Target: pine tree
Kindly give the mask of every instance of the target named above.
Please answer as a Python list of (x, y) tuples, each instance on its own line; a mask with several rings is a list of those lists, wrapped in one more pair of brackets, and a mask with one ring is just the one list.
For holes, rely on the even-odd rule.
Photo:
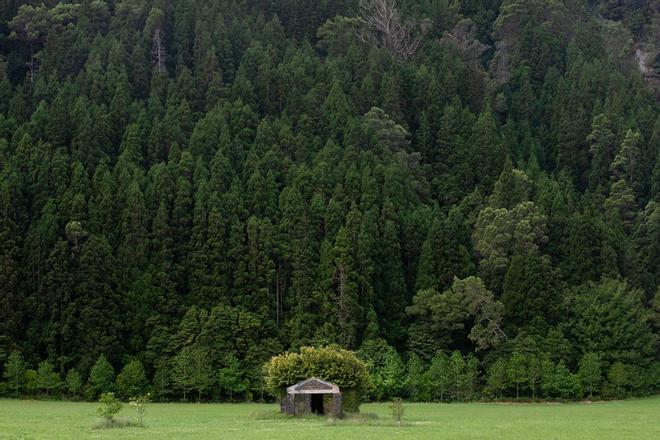
[(95, 395), (98, 396), (99, 394), (113, 391), (115, 375), (113, 366), (108, 361), (103, 354), (98, 357), (96, 362), (91, 369), (89, 374), (88, 383)]
[(504, 391), (508, 388), (509, 380), (507, 372), (507, 366), (505, 360), (499, 357), (491, 366), (488, 371), (487, 378), (487, 386), (489, 391), (496, 397), (501, 399), (503, 391)]
[(527, 360), (523, 354), (516, 352), (514, 352), (508, 362), (507, 371), (510, 383), (515, 384), (516, 388), (516, 399), (519, 399), (521, 385), (527, 382), (528, 377), (527, 364)]
[(454, 351), (450, 357), (448, 371), (449, 369), (450, 385), (451, 394), (454, 400), (459, 401), (464, 400), (466, 396), (465, 396), (464, 392), (466, 380), (466, 366), (465, 359), (459, 351)]
[(3, 376), (8, 382), (9, 388), (13, 390), (15, 396), (18, 397), (25, 384), (24, 375), (25, 377), (26, 365), (21, 353), (17, 351), (13, 351), (9, 356), (4, 366)]
[(83, 382), (82, 378), (75, 368), (71, 368), (67, 373), (65, 381), (68, 394), (75, 399), (79, 397), (81, 392), (83, 388)]
[(247, 385), (245, 381), (243, 380), (241, 372), (241, 366), (238, 359), (232, 354), (225, 357), (224, 365), (225, 366), (218, 370), (218, 384), (223, 393), (229, 396), (229, 400), (232, 401), (235, 394), (239, 394), (246, 391)]
[(588, 386), (590, 400), (593, 396), (594, 388), (599, 386), (602, 376), (599, 356), (593, 353), (585, 353), (580, 361), (578, 374), (583, 384)]
[(610, 128), (610, 121), (605, 114), (600, 114), (593, 118), (592, 130), (587, 139), (591, 156), (591, 168), (589, 174), (589, 188), (593, 191), (603, 192), (607, 186), (609, 175), (610, 164), (614, 158), (614, 134)]
[(139, 360), (132, 360), (125, 365), (122, 370), (117, 376), (116, 381), (116, 388), (119, 398), (127, 399), (143, 395), (145, 393), (147, 385), (147, 381), (143, 365)]

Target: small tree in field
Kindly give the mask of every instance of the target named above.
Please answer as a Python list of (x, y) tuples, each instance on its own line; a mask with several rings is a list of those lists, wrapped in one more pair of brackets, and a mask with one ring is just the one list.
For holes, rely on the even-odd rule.
[(209, 359), (208, 352), (200, 347), (197, 347), (192, 354), (192, 379), (193, 389), (197, 390), (198, 394), (198, 401), (201, 401), (201, 396), (214, 382), (213, 372)]
[(213, 384), (213, 376), (207, 352), (201, 348), (189, 346), (183, 348), (179, 354), (175, 357), (173, 365), (172, 376), (173, 381), (179, 386), (183, 392), (183, 397), (185, 401), (188, 389), (197, 390), (198, 394), (198, 398), (201, 402), (201, 395)]
[(508, 366), (508, 371), (510, 382), (516, 384), (516, 399), (519, 399), (520, 386), (526, 382), (528, 378), (526, 360), (523, 354), (515, 352), (509, 361)]
[(431, 365), (425, 374), (428, 378), (428, 383), (431, 390), (431, 398), (434, 400), (439, 398), (440, 402), (444, 402), (450, 383), (450, 377), (448, 368), (449, 366), (449, 358), (444, 352), (438, 352), (432, 359)]
[(239, 360), (232, 353), (231, 355), (226, 356), (224, 362), (225, 366), (218, 371), (218, 384), (220, 387), (222, 392), (227, 394), (232, 401), (234, 393), (241, 393), (247, 390), (247, 382), (242, 378)]
[(542, 372), (542, 358), (538, 355), (532, 354), (528, 359), (528, 385), (532, 392), (532, 399), (535, 400), (537, 391), (541, 387)]
[(9, 356), (5, 365), (3, 376), (7, 381), (10, 389), (14, 391), (15, 396), (18, 397), (20, 392), (24, 385), (25, 381), (24, 377), (26, 369), (26, 365), (20, 352), (14, 351)]
[(593, 395), (593, 391), (594, 387), (598, 386), (602, 378), (602, 372), (600, 364), (600, 359), (596, 353), (586, 353), (580, 361), (578, 374), (583, 384), (585, 384), (588, 388), (590, 400)]
[(122, 407), (122, 403), (118, 400), (112, 392), (102, 393), (100, 397), (99, 401), (101, 405), (98, 409), (98, 414), (102, 417), (110, 424), (114, 423), (115, 419), (113, 418), (118, 414)]
[(68, 392), (71, 397), (75, 398), (79, 397), (83, 387), (83, 383), (82, 378), (75, 368), (73, 368), (68, 371), (65, 381), (66, 381), (66, 385)]
[(135, 409), (138, 417), (138, 423), (140, 426), (144, 426), (144, 417), (146, 410), (147, 404), (151, 402), (151, 394), (147, 392), (147, 394), (130, 398), (129, 405)]
[(48, 361), (44, 361), (39, 364), (37, 381), (39, 389), (43, 392), (48, 396), (51, 393), (49, 392), (58, 390), (61, 386), (61, 380), (59, 375), (55, 372), (52, 364)]
[(106, 393), (112, 390), (114, 385), (114, 369), (110, 363), (105, 357), (104, 355), (100, 355), (90, 372), (89, 380), (89, 384), (94, 393), (98, 394), (102, 393)]
[(187, 392), (193, 385), (193, 381), (191, 364), (192, 360), (192, 347), (184, 347), (174, 359), (173, 362), (171, 376), (174, 383), (183, 391), (183, 400), (187, 401)]
[(170, 391), (171, 371), (169, 364), (166, 359), (161, 358), (156, 361), (155, 366), (155, 370), (153, 378), (153, 384), (155, 396), (156, 400), (164, 400), (166, 396)]
[(395, 397), (391, 405), (392, 415), (394, 420), (397, 424), (397, 426), (400, 426), (404, 415), (404, 408), (402, 399), (398, 397)]
[(487, 385), (489, 392), (493, 394), (494, 397), (501, 399), (503, 391), (507, 388), (508, 379), (506, 362), (500, 358), (495, 361), (488, 371), (487, 378)]
[(119, 395), (122, 399), (126, 399), (130, 397), (141, 395), (144, 393), (147, 385), (146, 375), (142, 363), (138, 360), (133, 360), (126, 364), (122, 370), (117, 376), (116, 383), (116, 389)]

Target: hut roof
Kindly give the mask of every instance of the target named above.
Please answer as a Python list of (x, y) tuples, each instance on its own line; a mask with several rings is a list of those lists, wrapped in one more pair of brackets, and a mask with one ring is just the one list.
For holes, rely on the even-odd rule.
[(287, 388), (287, 394), (340, 394), (340, 390), (338, 386), (332, 383), (316, 378), (310, 378)]

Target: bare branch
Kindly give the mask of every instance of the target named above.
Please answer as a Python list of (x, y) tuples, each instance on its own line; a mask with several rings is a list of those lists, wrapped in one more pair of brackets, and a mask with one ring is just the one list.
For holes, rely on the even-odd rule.
[(431, 26), (430, 21), (426, 20), (419, 22), (415, 20), (403, 21), (399, 11), (396, 6), (396, 0), (362, 0), (360, 5), (361, 11), (360, 21), (362, 25), (357, 32), (357, 36), (361, 41), (374, 46), (387, 49), (394, 55), (404, 60), (414, 55)]

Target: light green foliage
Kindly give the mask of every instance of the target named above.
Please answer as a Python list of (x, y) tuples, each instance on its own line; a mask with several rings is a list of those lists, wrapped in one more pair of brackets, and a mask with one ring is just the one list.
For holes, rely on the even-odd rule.
[(629, 376), (629, 367), (621, 362), (614, 362), (611, 366), (607, 373), (608, 386), (607, 391), (608, 394), (614, 397), (621, 398), (626, 397), (632, 379)]
[(533, 188), (533, 182), (524, 171), (513, 168), (510, 160), (507, 160), (505, 167), (499, 178), (495, 183), (492, 195), (488, 199), (489, 205), (494, 208), (500, 208), (511, 209), (523, 202), (530, 200), (530, 196)]
[(227, 355), (225, 358), (223, 367), (219, 369), (217, 377), (218, 384), (223, 393), (229, 396), (230, 402), (234, 395), (242, 393), (247, 390), (247, 384), (241, 374), (240, 364), (237, 358), (233, 355)]
[(182, 390), (184, 400), (186, 400), (187, 391), (192, 389), (198, 391), (198, 400), (200, 400), (203, 393), (210, 387), (214, 380), (211, 366), (209, 362), (207, 351), (200, 347), (192, 346), (188, 346), (183, 348), (175, 358), (173, 362), (171, 378)]
[(571, 373), (569, 369), (561, 362), (556, 365), (554, 375), (554, 390), (555, 396), (564, 399), (571, 399), (580, 398), (582, 395), (582, 387), (579, 378), (576, 374)]
[(401, 359), (396, 350), (383, 339), (378, 338), (365, 341), (357, 353), (358, 357), (365, 362), (371, 377), (373, 386), (369, 394), (373, 398), (377, 400), (383, 400), (398, 395), (402, 387), (402, 379), (404, 372), (404, 367)]
[(451, 384), (449, 370), (449, 357), (443, 352), (438, 352), (432, 359), (429, 369), (424, 373), (425, 383), (428, 388), (424, 393), (428, 400), (443, 402), (447, 397), (448, 391)]
[(507, 366), (505, 360), (500, 358), (493, 363), (488, 370), (487, 377), (487, 391), (497, 398), (501, 398), (508, 385), (508, 381)]
[(283, 395), (287, 387), (309, 378), (314, 377), (334, 383), (342, 390), (355, 391), (360, 397), (370, 390), (372, 384), (366, 364), (357, 358), (353, 352), (330, 347), (302, 347), (299, 353), (287, 353), (273, 357), (264, 367), (264, 373), (267, 390), (278, 397)]
[(75, 368), (71, 368), (68, 372), (65, 379), (67, 391), (70, 396), (74, 398), (78, 398), (82, 392), (83, 386), (83, 382), (82, 378)]
[(30, 396), (36, 396), (39, 390), (39, 376), (37, 371), (33, 369), (26, 369), (24, 375), (24, 384), (25, 392)]
[(62, 384), (61, 379), (58, 373), (54, 371), (53, 366), (50, 362), (44, 361), (39, 364), (37, 372), (38, 372), (38, 386), (41, 391), (48, 395), (52, 392), (58, 391)]
[(516, 397), (518, 400), (520, 393), (520, 387), (526, 383), (528, 379), (527, 360), (523, 354), (515, 351), (508, 362), (507, 368), (507, 372), (510, 383), (514, 384), (516, 388)]
[[(492, 436), (493, 426), (499, 426), (503, 436), (511, 440), (525, 440), (544, 437), (550, 429), (557, 438), (572, 439), (579, 433), (589, 439), (615, 440), (630, 437), (640, 440), (655, 440), (654, 423), (660, 399), (655, 397), (589, 405), (580, 403), (555, 405), (541, 404), (445, 404), (425, 404), (405, 403), (404, 423), (400, 430), (393, 426), (391, 402), (363, 404), (362, 411), (378, 417), (366, 421), (353, 419), (337, 420), (332, 426), (301, 418), (272, 419), (270, 415), (278, 410), (278, 404), (210, 404), (206, 405), (173, 403), (148, 405), (147, 429), (116, 429), (106, 432), (90, 429), (90, 414), (94, 414), (98, 403), (67, 403), (42, 401), (0, 400), (0, 414), (13, 414), (12, 418), (0, 417), (0, 431), (8, 435), (61, 440), (84, 437), (109, 437), (115, 439), (134, 439), (136, 435), (149, 437), (152, 433), (171, 438), (180, 437), (182, 429), (190, 436), (200, 439), (232, 438), (238, 440), (248, 440), (266, 438), (274, 440), (300, 440), (312, 438), (335, 438), (338, 431), (345, 440), (375, 440), (394, 437), (404, 440), (433, 439), (446, 440), (469, 436), (484, 438)], [(268, 414), (266, 421), (255, 418), (255, 414)]]
[(405, 413), (405, 410), (402, 399), (399, 397), (394, 398), (391, 405), (392, 417), (398, 427), (401, 425), (401, 422)]
[(425, 369), (421, 359), (413, 353), (408, 360), (406, 367), (406, 379), (405, 377), (407, 395), (411, 401), (419, 401), (421, 396), (423, 383), (422, 380)]
[(115, 417), (120, 411), (123, 405), (115, 396), (111, 391), (107, 393), (102, 393), (99, 399), (99, 403), (102, 405), (97, 409), (98, 414), (105, 419), (110, 423), (114, 422)]
[(405, 375), (406, 371), (404, 362), (396, 351), (391, 351), (387, 356), (383, 367), (379, 376), (382, 393), (382, 398), (388, 399), (400, 395), (405, 387)]
[(580, 361), (578, 374), (583, 384), (588, 390), (589, 398), (592, 398), (594, 389), (598, 387), (602, 378), (602, 372), (599, 357), (593, 353), (585, 353)]
[(449, 369), (450, 387), (454, 400), (460, 400), (465, 398), (464, 389), (465, 391), (466, 377), (466, 364), (462, 354), (458, 351), (454, 351), (450, 357), (448, 371)]
[(7, 381), (12, 392), (17, 396), (25, 384), (24, 376), (25, 374), (26, 366), (21, 353), (14, 350), (9, 356), (4, 366), (3, 376)]
[(129, 406), (135, 409), (138, 418), (138, 422), (140, 426), (144, 426), (144, 418), (146, 411), (147, 406), (151, 401), (151, 395), (152, 394), (148, 393), (143, 395), (131, 397), (129, 400)]
[(528, 386), (532, 393), (532, 399), (536, 399), (538, 392), (541, 388), (543, 375), (543, 366), (544, 366), (542, 358), (538, 354), (534, 353), (535, 354), (528, 354), (528, 379), (527, 377)]

